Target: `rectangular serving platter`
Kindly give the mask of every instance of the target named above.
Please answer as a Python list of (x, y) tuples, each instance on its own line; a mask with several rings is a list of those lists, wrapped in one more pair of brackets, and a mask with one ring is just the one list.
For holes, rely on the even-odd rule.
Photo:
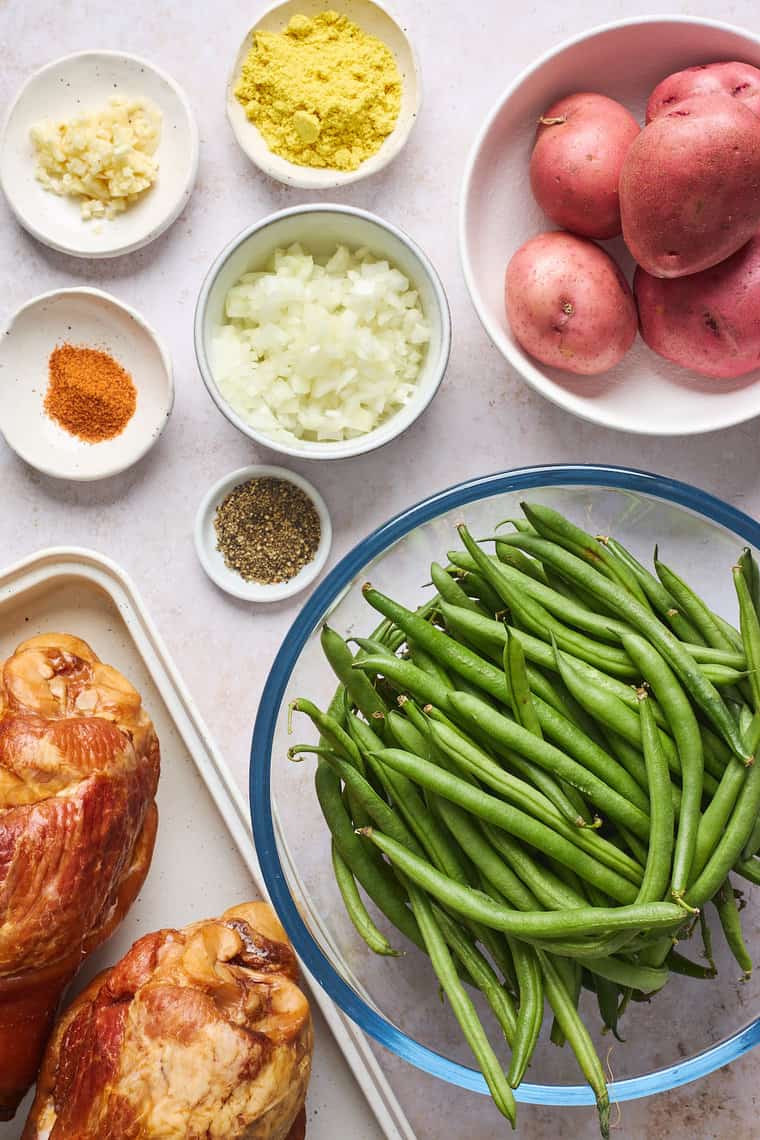
[[(118, 668), (138, 689), (158, 731), (162, 753), (162, 772), (158, 798), (160, 818), (158, 840), (150, 873), (140, 896), (118, 931), (85, 965), (74, 984), (75, 991), (100, 970), (117, 960), (137, 938), (156, 928), (181, 925), (222, 912), (228, 906), (264, 894), (251, 834), (246, 802), (209, 735), (132, 583), (117, 565), (94, 551), (74, 548), (52, 548), (17, 563), (0, 574), (0, 660), (4, 660), (23, 639), (42, 632), (69, 632), (87, 640), (102, 659)], [(413, 1132), (366, 1038), (307, 976), (315, 1022), (314, 1069), (307, 1103), (309, 1140), (382, 1140), (415, 1140)], [(12, 1123), (0, 1124), (0, 1140), (19, 1140), (30, 1102), (28, 1097)]]

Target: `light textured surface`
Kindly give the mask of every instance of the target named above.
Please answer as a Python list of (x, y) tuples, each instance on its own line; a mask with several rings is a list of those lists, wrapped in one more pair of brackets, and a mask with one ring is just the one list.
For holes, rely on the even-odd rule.
[[(174, 358), (177, 386), (176, 410), (160, 443), (139, 466), (123, 476), (90, 487), (56, 483), (29, 470), (0, 443), (0, 483), (3, 505), (0, 556), (5, 563), (49, 544), (72, 543), (92, 546), (119, 560), (132, 575), (241, 786), (246, 784), (248, 746), (257, 697), (277, 647), (298, 607), (298, 600), (262, 610), (233, 601), (210, 585), (195, 558), (190, 531), (202, 491), (229, 469), (273, 457), (240, 436), (211, 405), (196, 371), (192, 345), (192, 306), (205, 271), (220, 247), (242, 227), (269, 211), (310, 197), (264, 180), (239, 151), (223, 116), (226, 71), (259, 7), (243, 0), (187, 0), (181, 7), (166, 0), (139, 0), (125, 7), (85, 0), (63, 5), (53, 0), (6, 0), (0, 7), (0, 103), (4, 105), (27, 74), (58, 54), (88, 47), (118, 47), (144, 54), (169, 71), (188, 90), (203, 137), (197, 192), (179, 221), (150, 247), (118, 261), (88, 265), (48, 251), (17, 228), (4, 205), (0, 206), (0, 261), (4, 310), (52, 286), (93, 282), (138, 307), (164, 334)], [(332, 465), (297, 464), (321, 489), (334, 517), (336, 558), (388, 516), (421, 496), (466, 477), (516, 465), (558, 461), (618, 462), (691, 480), (754, 514), (760, 507), (760, 461), (755, 424), (691, 440), (643, 440), (592, 427), (569, 417), (523, 386), (486, 339), (467, 299), (458, 264), (455, 221), (461, 171), (475, 128), (501, 90), (520, 68), (554, 43), (599, 21), (637, 13), (621, 0), (584, 0), (573, 7), (553, 2), (519, 7), (519, 18), (503, 0), (477, 0), (465, 8), (454, 0), (397, 0), (420, 53), (425, 91), (422, 116), (405, 152), (384, 173), (335, 197), (378, 212), (408, 229), (434, 259), (450, 295), (455, 327), (454, 351), (448, 377), (428, 413), (405, 436), (373, 455)], [(748, 1057), (728, 1071), (648, 1103), (623, 1106), (617, 1137), (682, 1140), (756, 1136), (756, 1058)], [(484, 1140), (507, 1132), (483, 1100), (445, 1087), (384, 1056), (389, 1073), (422, 1140), (461, 1135)], [(592, 1112), (524, 1108), (518, 1133), (525, 1140), (586, 1140), (596, 1134)], [(753, 27), (756, 9), (750, 0), (733, 0), (716, 14)], [(700, 0), (691, 4), (651, 3), (651, 9), (716, 15), (714, 7)]]

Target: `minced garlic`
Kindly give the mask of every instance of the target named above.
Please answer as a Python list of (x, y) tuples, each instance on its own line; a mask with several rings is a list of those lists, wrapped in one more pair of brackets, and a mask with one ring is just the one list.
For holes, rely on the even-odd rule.
[(401, 104), (402, 80), (393, 53), (385, 43), (364, 31), (345, 16), (329, 9), (310, 18), (304, 15), (294, 15), (282, 33), (255, 32), (234, 91), (249, 120), (255, 124), (271, 150), (294, 164), (352, 171), (377, 151), (396, 125)]
[(82, 114), (71, 120), (45, 120), (31, 128), (31, 138), (37, 154), (36, 177), (46, 189), (58, 195), (80, 197), (82, 219), (111, 218), (123, 212), (154, 184), (158, 175), (158, 164), (155, 155), (160, 139), (162, 115), (159, 109), (146, 98), (113, 96), (105, 108)]

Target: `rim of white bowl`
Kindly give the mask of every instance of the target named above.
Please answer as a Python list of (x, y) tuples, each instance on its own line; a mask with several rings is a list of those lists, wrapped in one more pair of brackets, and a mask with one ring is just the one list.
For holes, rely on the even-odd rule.
[[(234, 96), (233, 87), (238, 75), (241, 56), (248, 39), (260, 26), (263, 20), (290, 1), (275, 0), (262, 11), (246, 33), (230, 70), (225, 89), (225, 110), (230, 127), (241, 150), (252, 163), (267, 176), (285, 185), (296, 188), (318, 191), (337, 189), (376, 175), (387, 167), (403, 150), (419, 117), (423, 95), (422, 73), (419, 57), (412, 40), (399, 18), (387, 5), (376, 0), (364, 0), (383, 12), (397, 28), (410, 53), (415, 97), (413, 110), (406, 125), (400, 131), (397, 124), (387, 139), (394, 141), (382, 156), (372, 155), (355, 170), (343, 172), (325, 168), (303, 167), (273, 155), (277, 162), (262, 161), (250, 150), (230, 113), (230, 107)], [(279, 163), (286, 163), (286, 169), (279, 169)], [(250, 128), (260, 134), (252, 122)], [(310, 174), (299, 174), (306, 169)], [(265, 155), (270, 153), (267, 147)]]
[(19, 451), (7, 438), (2, 429), (2, 417), (0, 413), (0, 434), (7, 445), (22, 461), (47, 476), (74, 482), (94, 482), (123, 473), (141, 460), (152, 448), (163, 433), (173, 410), (175, 398), (175, 386), (171, 356), (160, 334), (138, 311), (109, 292), (93, 286), (72, 286), (47, 291), (32, 297), (16, 308), (0, 328), (0, 345), (10, 332), (15, 322), (26, 310), (46, 301), (51, 301), (63, 296), (90, 296), (124, 312), (143, 329), (156, 346), (165, 372), (168, 388), (168, 397), (164, 413), (154, 429), (147, 434), (143, 446), (123, 461), (114, 462), (96, 473), (81, 474), (58, 470)]
[(177, 201), (160, 223), (141, 237), (121, 246), (102, 251), (94, 250), (83, 250), (79, 247), (55, 241), (36, 226), (33, 219), (20, 215), (11, 196), (6, 191), (0, 162), (0, 184), (10, 209), (19, 224), (38, 241), (52, 249), (78, 258), (103, 260), (135, 252), (151, 243), (168, 229), (178, 218), (192, 195), (199, 169), (200, 143), (199, 129), (190, 101), (183, 88), (162, 68), (141, 56), (134, 53), (112, 49), (85, 49), (63, 55), (45, 64), (27, 77), (10, 103), (0, 128), (0, 153), (4, 147), (8, 129), (16, 108), (28, 89), (41, 75), (75, 59), (89, 56), (126, 59), (156, 74), (177, 96), (187, 119), (191, 144), (191, 160), (187, 178), (178, 192)]
[[(407, 430), (426, 410), (439, 390), (448, 366), (452, 339), (452, 320), (447, 296), (439, 274), (425, 252), (405, 231), (375, 214), (357, 207), (334, 203), (308, 203), (277, 211), (254, 223), (236, 235), (218, 254), (204, 278), (197, 300), (194, 321), (194, 340), (197, 365), (209, 395), (223, 416), (245, 435), (264, 447), (292, 458), (315, 460), (334, 460), (354, 457), (380, 448)], [(291, 443), (274, 439), (246, 423), (231, 407), (221, 394), (215, 380), (204, 342), (204, 323), (210, 295), (217, 277), (230, 257), (253, 234), (287, 217), (322, 212), (335, 213), (358, 217), (390, 233), (409, 248), (432, 286), (441, 327), (441, 343), (431, 382), (424, 401), (411, 417), (405, 415), (410, 405), (405, 406), (372, 431), (350, 440), (320, 443), (302, 441)]]
[(460, 262), (470, 298), (479, 320), (490, 340), (523, 380), (551, 402), (573, 415), (588, 422), (614, 430), (636, 435), (665, 437), (680, 435), (697, 435), (732, 427), (755, 418), (760, 413), (742, 414), (723, 413), (708, 425), (672, 430), (665, 419), (646, 428), (636, 425), (625, 426), (595, 405), (576, 406), (558, 384), (547, 378), (539, 366), (521, 355), (516, 347), (504, 339), (503, 329), (490, 319), (487, 314), (471, 261), (467, 233), (472, 177), (485, 138), (505, 104), (525, 81), (553, 58), (579, 43), (609, 31), (648, 24), (680, 24), (706, 27), (730, 33), (760, 45), (760, 36), (734, 24), (706, 17), (657, 13), (605, 22), (566, 39), (546, 51), (521, 71), (507, 86), (491, 107), (470, 148), (464, 170), (458, 222), (458, 239)]
[[(269, 603), (285, 600), (307, 588), (318, 576), (326, 564), (332, 545), (332, 524), (328, 509), (320, 492), (306, 479), (297, 473), (276, 465), (255, 464), (240, 468), (220, 478), (205, 494), (197, 510), (194, 527), (194, 541), (199, 560), (207, 576), (223, 591), (242, 600), (254, 603)], [(256, 582), (248, 582), (226, 567), (224, 574), (218, 571), (206, 537), (208, 518), (223, 498), (235, 487), (256, 477), (270, 477), (290, 483), (303, 491), (313, 503), (319, 516), (321, 530), (319, 543), (314, 558), (294, 577), (287, 581), (269, 585)]]

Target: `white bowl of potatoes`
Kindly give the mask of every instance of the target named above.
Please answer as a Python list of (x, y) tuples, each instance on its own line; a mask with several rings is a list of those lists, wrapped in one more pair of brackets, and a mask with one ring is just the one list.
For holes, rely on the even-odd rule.
[[(724, 194), (728, 168), (752, 148), (736, 144), (735, 131), (721, 130), (711, 134), (728, 153), (709, 152), (717, 183), (715, 193), (692, 194), (683, 188), (697, 149), (684, 148), (679, 162), (647, 162), (645, 172), (651, 191), (647, 218), (663, 218), (663, 254), (692, 257), (682, 276), (646, 265), (647, 252), (626, 228), (625, 206), (634, 198), (625, 188), (630, 155), (643, 155), (642, 138), (685, 111), (705, 121), (710, 100), (721, 99), (754, 137), (754, 189), (743, 200), (760, 213), (756, 187), (760, 174), (760, 127), (736, 75), (753, 76), (755, 106), (760, 74), (760, 36), (717, 21), (681, 15), (633, 17), (592, 29), (548, 51), (514, 79), (493, 108), (475, 140), (465, 172), (460, 215), (460, 247), (465, 276), (473, 303), (490, 338), (516, 372), (546, 398), (577, 416), (609, 428), (651, 435), (688, 435), (725, 428), (760, 414), (760, 334), (749, 305), (728, 304), (710, 281), (710, 304), (705, 304), (704, 273), (730, 272), (730, 257), (703, 270), (694, 255), (694, 243), (679, 233), (679, 222), (702, 200), (706, 217)], [(620, 104), (619, 115), (632, 116), (644, 128), (627, 150), (617, 184), (623, 237), (591, 232), (560, 235), (556, 227), (572, 228), (537, 200), (534, 156), (549, 130), (565, 130), (556, 111), (559, 100), (591, 92)], [(505, 270), (522, 246), (542, 233), (556, 250), (561, 242), (582, 242), (605, 267), (609, 289), (604, 295), (589, 288), (590, 274), (577, 272), (576, 282), (585, 285), (566, 299), (529, 349), (521, 326), (505, 311)], [(597, 313), (625, 315), (625, 329), (608, 327), (590, 346), (613, 349), (594, 374), (583, 374), (577, 360), (548, 361), (547, 345), (570, 351), (562, 339), (566, 316), (594, 315), (588, 301), (598, 300)], [(518, 284), (526, 300), (529, 280), (548, 282), (546, 251), (533, 247)], [(755, 346), (755, 364), (739, 375), (743, 360), (728, 361), (733, 339)], [(600, 149), (590, 144), (580, 152), (576, 170), (599, 170)], [(656, 89), (669, 83), (669, 109), (647, 107)], [(568, 185), (568, 167), (552, 169), (549, 184), (559, 191)], [(662, 321), (654, 291), (667, 300), (668, 322)], [(629, 285), (634, 285), (633, 270), (642, 336), (636, 336), (637, 315)], [(741, 273), (736, 267), (732, 292), (738, 297)], [(760, 302), (760, 286), (753, 286), (755, 313)], [(760, 229), (760, 221), (741, 238), (744, 242)], [(719, 223), (738, 214), (727, 207)], [(707, 97), (705, 84), (722, 93)], [(743, 282), (749, 281), (751, 266), (746, 262)], [(717, 307), (716, 331), (709, 315)], [(679, 82), (673, 76), (686, 70), (691, 69)], [(760, 240), (754, 239), (760, 264)], [(698, 83), (699, 95), (687, 93)], [(702, 99), (704, 111), (692, 107)]]

